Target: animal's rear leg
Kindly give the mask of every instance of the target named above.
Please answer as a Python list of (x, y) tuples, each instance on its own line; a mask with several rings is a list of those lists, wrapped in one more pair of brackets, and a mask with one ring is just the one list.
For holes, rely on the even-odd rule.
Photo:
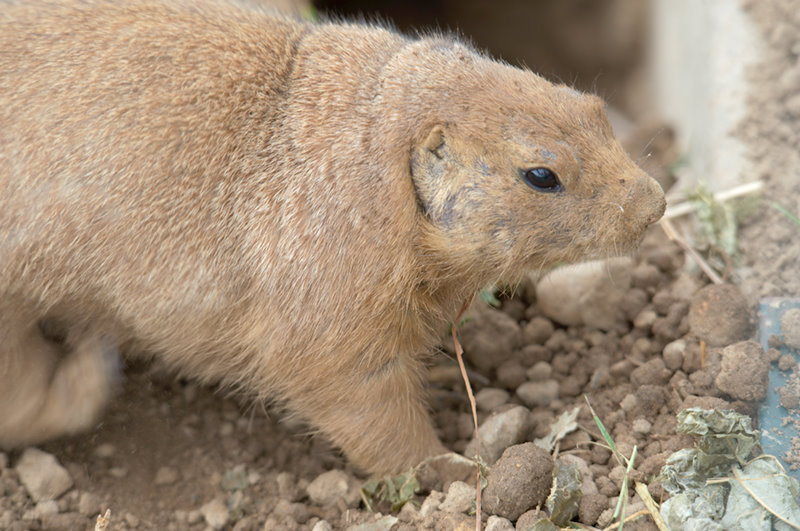
[(96, 334), (86, 333), (81, 335), (70, 348), (64, 348), (44, 337), (34, 315), (5, 305), (0, 313), (0, 365), (0, 446), (9, 447), (36, 443), (52, 438), (82, 431), (91, 427), (112, 395), (119, 377), (119, 356), (113, 345)]

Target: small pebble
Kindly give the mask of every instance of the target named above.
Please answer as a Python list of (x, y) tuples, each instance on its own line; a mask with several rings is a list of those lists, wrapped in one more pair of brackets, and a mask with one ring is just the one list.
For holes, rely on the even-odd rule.
[(554, 332), (554, 325), (549, 319), (542, 317), (533, 317), (522, 330), (522, 338), (523, 344), (544, 344)]
[(637, 400), (635, 394), (627, 394), (620, 403), (621, 408), (626, 412), (629, 412), (636, 408), (637, 404)]
[(312, 531), (333, 531), (333, 528), (331, 524), (325, 520), (320, 520), (312, 527)]
[(331, 470), (318, 475), (308, 486), (306, 491), (312, 503), (316, 505), (327, 506), (335, 504), (339, 499), (343, 498), (347, 495), (349, 488), (348, 477), (346, 473), (340, 470)]
[(383, 516), (377, 513), (374, 521), (350, 526), (346, 527), (346, 531), (389, 531), (394, 528), (395, 524), (399, 521), (397, 517), (390, 515)]
[(203, 514), (198, 510), (191, 510), (187, 515), (186, 519), (187, 523), (191, 524), (191, 525), (199, 523), (203, 518)]
[(414, 503), (405, 503), (397, 515), (401, 522), (410, 523), (415, 522), (420, 519), (419, 512), (418, 508), (416, 507)]
[(167, 485), (175, 483), (179, 479), (179, 475), (178, 471), (174, 468), (167, 466), (162, 466), (157, 470), (154, 481), (155, 485)]
[(552, 364), (542, 361), (535, 363), (535, 364), (527, 370), (525, 374), (528, 380), (535, 382), (543, 381), (549, 379), (552, 375)]
[(637, 433), (643, 435), (648, 434), (651, 430), (652, 426), (650, 422), (643, 418), (639, 418), (634, 420), (632, 424), (632, 430)]
[(666, 368), (672, 371), (678, 370), (682, 367), (684, 358), (684, 353), (686, 350), (686, 342), (683, 340), (676, 340), (669, 343), (664, 347), (662, 356)]
[(496, 388), (484, 388), (475, 394), (476, 407), (480, 410), (486, 412), (490, 412), (507, 402), (510, 396), (508, 392), (502, 389)]
[(611, 451), (604, 447), (597, 445), (592, 445), (590, 454), (592, 463), (601, 465), (605, 465), (608, 461), (611, 455)]
[(485, 531), (514, 531), (514, 525), (508, 519), (495, 515), (491, 515), (488, 519), (486, 524)]
[(476, 491), (475, 487), (461, 481), (453, 481), (449, 487), (445, 499), (441, 504), (439, 509), (446, 512), (465, 513), (469, 510), (476, 497)]
[(505, 362), (498, 367), (496, 372), (498, 385), (499, 384), (507, 389), (515, 389), (520, 385), (526, 381), (525, 369), (519, 361), (514, 359)]
[(441, 492), (433, 490), (423, 502), (419, 510), (419, 514), (421, 518), (425, 518), (430, 515), (431, 515), (438, 509), (442, 502), (444, 498), (444, 494)]
[(788, 371), (794, 368), (797, 364), (793, 355), (789, 354), (784, 354), (779, 357), (778, 363), (778, 368), (782, 371)]
[(227, 491), (236, 490), (241, 490), (247, 488), (249, 485), (248, 477), (246, 467), (244, 464), (239, 464), (225, 471), (224, 475), (220, 481), (220, 485), (222, 489)]
[(608, 505), (608, 498), (602, 494), (598, 493), (585, 495), (583, 496), (579, 503), (579, 518), (582, 523), (591, 526), (595, 524), (598, 520), (603, 511), (607, 509)]
[(95, 449), (94, 452), (97, 457), (104, 458), (108, 458), (114, 455), (116, 450), (113, 444), (107, 443), (98, 445)]
[(281, 498), (278, 502), (274, 509), (274, 514), (282, 517), (284, 516), (288, 516), (298, 523), (303, 524), (308, 521), (310, 515), (308, 507), (302, 503), (293, 503)]
[[(493, 414), (483, 421), (479, 427), (480, 444), (480, 458), (488, 465), (493, 464), (508, 447), (526, 440), (532, 427), (532, 423), (529, 410), (522, 406), (515, 406), (506, 410)], [(463, 453), (469, 457), (474, 456), (478, 450), (476, 442), (473, 438), (467, 446)]]
[(34, 514), (36, 514), (38, 518), (42, 518), (43, 516), (55, 514), (59, 513), (59, 507), (57, 501), (53, 500), (46, 500), (37, 503), (34, 509)]
[(520, 530), (529, 530), (534, 528), (534, 527), (539, 521), (548, 517), (547, 513), (539, 509), (532, 509), (522, 514), (517, 520), (515, 529)]
[(539, 382), (528, 382), (524, 383), (516, 389), (516, 394), (525, 405), (532, 408), (550, 405), (558, 396), (559, 390), (559, 383), (555, 380), (547, 380)]
[(610, 508), (604, 510), (597, 519), (596, 526), (600, 528), (605, 528), (610, 524), (613, 519), (615, 510)]
[(766, 355), (768, 360), (772, 363), (778, 362), (783, 354), (778, 348), (772, 347), (767, 350)]
[(648, 308), (641, 311), (635, 318), (633, 323), (635, 328), (645, 330), (649, 330), (652, 326), (658, 316), (654, 310)]
[(297, 487), (294, 475), (289, 472), (280, 472), (276, 477), (276, 481), (278, 489), (278, 494), (280, 498), (292, 501), (298, 501), (302, 497), (302, 493)]
[[(648, 385), (664, 385), (668, 382), (672, 375), (672, 371), (666, 368), (663, 358), (657, 357), (650, 360), (633, 370), (630, 375), (631, 381), (635, 386)], [(639, 344), (638, 339), (636, 344)]]
[(25, 487), (33, 500), (37, 502), (56, 499), (73, 486), (73, 481), (67, 470), (59, 464), (56, 458), (52, 455), (32, 447), (26, 449), (21, 456), (15, 468), (21, 482)]
[(134, 515), (130, 513), (126, 513), (124, 517), (125, 522), (129, 525), (129, 526), (134, 528), (139, 526), (139, 518)]
[(230, 516), (227, 506), (219, 499), (215, 499), (200, 507), (199, 511), (206, 523), (214, 529), (221, 529), (228, 521)]
[(101, 507), (101, 500), (96, 494), (84, 491), (80, 493), (77, 508), (78, 512), (84, 516), (91, 517), (99, 514)]
[(121, 467), (113, 467), (109, 469), (109, 474), (113, 477), (118, 478), (116, 479), (121, 479), (127, 476), (128, 472), (127, 468)]

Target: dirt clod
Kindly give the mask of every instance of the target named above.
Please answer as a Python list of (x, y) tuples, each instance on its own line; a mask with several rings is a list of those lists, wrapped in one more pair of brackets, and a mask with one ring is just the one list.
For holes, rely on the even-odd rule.
[(800, 308), (794, 308), (786, 311), (781, 318), (781, 328), (784, 343), (789, 347), (796, 350), (800, 350)]
[(578, 513), (580, 522), (587, 525), (593, 525), (597, 522), (598, 518), (603, 511), (608, 508), (608, 499), (605, 495), (598, 493), (583, 495), (579, 505)]
[(538, 522), (543, 519), (547, 518), (547, 514), (543, 511), (538, 509), (532, 509), (522, 514), (517, 520), (515, 529), (520, 531), (530, 529)]
[(753, 341), (743, 341), (726, 347), (722, 352), (722, 360), (720, 372), (716, 379), (716, 385), (723, 392), (732, 397), (750, 402), (754, 401), (763, 400), (766, 395), (769, 375), (769, 363), (761, 346)]
[(546, 406), (553, 402), (558, 397), (559, 391), (559, 383), (555, 380), (550, 379), (540, 382), (527, 382), (518, 387), (516, 393), (522, 402), (529, 407), (542, 406)]
[(672, 375), (672, 372), (666, 368), (664, 361), (661, 357), (656, 357), (639, 367), (633, 370), (630, 375), (632, 383), (637, 386), (648, 385), (663, 385), (667, 383)]
[(692, 332), (709, 345), (723, 347), (738, 341), (747, 339), (753, 335), (753, 324), (747, 302), (737, 287), (727, 284), (712, 284), (698, 291), (692, 299), (689, 314), (689, 322)]
[(549, 492), (552, 479), (553, 461), (548, 452), (531, 443), (518, 444), (505, 450), (488, 474), (483, 505), (487, 513), (501, 516), (513, 521), (530, 508), (541, 505)]
[[(460, 331), (460, 340), (466, 356), (474, 366), (483, 371), (488, 371), (497, 367), (510, 358), (513, 351), (521, 344), (521, 331), (518, 323), (505, 313), (484, 305), (479, 317), (466, 323)], [(488, 327), (485, 323), (491, 323)]]
[(475, 394), (476, 405), (479, 410), (486, 412), (490, 412), (505, 404), (508, 400), (510, 395), (507, 391), (497, 388), (483, 388)]

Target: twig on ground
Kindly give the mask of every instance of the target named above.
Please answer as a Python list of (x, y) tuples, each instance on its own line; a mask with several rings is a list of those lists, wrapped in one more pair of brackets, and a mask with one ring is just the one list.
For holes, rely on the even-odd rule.
[(625, 519), (614, 523), (603, 529), (603, 531), (621, 530), (624, 524), (625, 523), (629, 523), (640, 518), (644, 516), (650, 515), (649, 510), (644, 509), (637, 512), (627, 516)]
[(670, 220), (665, 218), (660, 223), (660, 225), (669, 239), (677, 243), (686, 253), (692, 257), (701, 269), (711, 280), (714, 284), (722, 284), (723, 280), (713, 269), (677, 232)]
[(105, 531), (108, 527), (110, 523), (111, 513), (111, 509), (106, 509), (105, 513), (97, 516), (96, 522), (95, 526), (94, 531)]
[[(679, 235), (671, 220), (691, 213), (695, 210), (691, 201), (684, 201), (667, 209), (663, 217), (659, 223), (670, 240), (676, 242), (698, 265), (709, 278), (716, 284), (720, 284), (724, 281), (713, 269), (686, 241), (683, 237)], [(755, 193), (760, 191), (764, 185), (763, 181), (756, 181), (714, 194), (711, 197), (715, 203), (721, 203), (741, 196)], [(729, 259), (725, 257), (726, 261)]]
[[(728, 190), (713, 194), (713, 199), (719, 203), (742, 196), (758, 192), (763, 188), (764, 184), (761, 180), (738, 186)], [(667, 208), (661, 222), (667, 221), (690, 213), (694, 211), (692, 204), (688, 200)]]

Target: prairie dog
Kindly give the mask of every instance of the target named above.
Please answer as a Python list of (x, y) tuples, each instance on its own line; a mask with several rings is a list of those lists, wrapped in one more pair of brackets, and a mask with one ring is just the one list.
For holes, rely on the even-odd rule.
[[(0, 10), (0, 390), (0, 446), (22, 445), (90, 428), (112, 394), (116, 348), (150, 352), (184, 374), (282, 403), (338, 445), (355, 465), (370, 473), (395, 472), (443, 450), (426, 411), (423, 386), (425, 356), (464, 301), (490, 282), (512, 282), (528, 271), (563, 262), (629, 252), (665, 208), (662, 189), (629, 159), (613, 137), (601, 100), (493, 60), (446, 35), (411, 39), (377, 26), (336, 23), (311, 24), (226, 1), (150, 0), (130, 2), (64, 0), (15, 3)], [(54, 322), (62, 337), (44, 331)]]

